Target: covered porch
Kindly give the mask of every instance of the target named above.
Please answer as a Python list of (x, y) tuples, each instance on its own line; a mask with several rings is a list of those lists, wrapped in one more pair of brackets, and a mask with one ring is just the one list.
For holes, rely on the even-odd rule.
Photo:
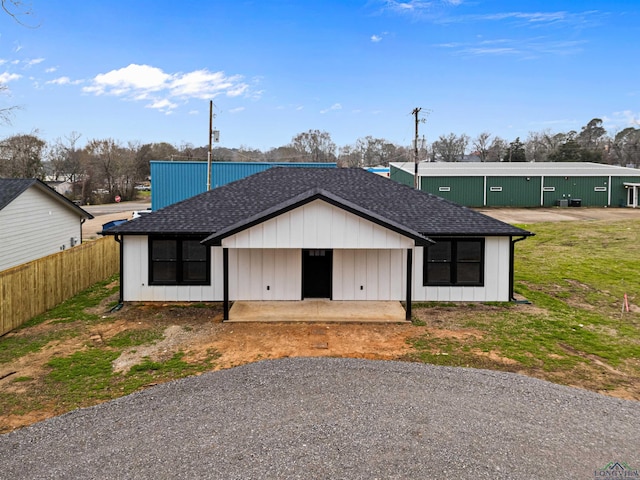
[(360, 323), (389, 323), (406, 322), (406, 312), (401, 303), (397, 301), (334, 301), (327, 299), (306, 299), (299, 301), (235, 301), (229, 311), (229, 322), (337, 322)]

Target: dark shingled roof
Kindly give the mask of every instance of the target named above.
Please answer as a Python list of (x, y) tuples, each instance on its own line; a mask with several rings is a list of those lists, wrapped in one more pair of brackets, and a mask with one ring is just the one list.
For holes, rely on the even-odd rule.
[(224, 232), (224, 236), (260, 222), (317, 198), (321, 198), (340, 207), (412, 237), (416, 234), (422, 237), (459, 235), (464, 236), (527, 236), (531, 233), (434, 195), (417, 190), (361, 169), (307, 169), (276, 167), (168, 206), (142, 217), (108, 229), (102, 233), (115, 235), (178, 234), (216, 235)]
[(10, 203), (28, 188), (37, 181), (34, 179), (12, 179), (0, 179), (0, 210), (1, 210)]
[(30, 187), (34, 186), (50, 196), (66, 205), (68, 207), (76, 211), (80, 217), (89, 218), (94, 218), (92, 214), (79, 207), (65, 197), (54, 190), (41, 181), (36, 179), (4, 178), (0, 178), (0, 211), (4, 208)]

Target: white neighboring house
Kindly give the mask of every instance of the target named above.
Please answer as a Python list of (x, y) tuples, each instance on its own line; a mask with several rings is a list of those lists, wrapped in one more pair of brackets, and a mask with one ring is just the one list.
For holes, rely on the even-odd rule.
[(108, 235), (114, 235), (122, 248), (120, 301), (224, 301), (224, 320), (228, 319), (229, 302), (237, 300), (302, 300), (308, 298), (327, 298), (333, 300), (406, 300), (408, 320), (412, 301), (510, 301), (513, 296), (513, 259), (515, 243), (533, 234), (425, 192), (421, 192), (361, 169), (313, 169), (276, 167), (179, 202), (104, 231)]
[(93, 216), (39, 180), (35, 179), (0, 179), (0, 271), (79, 245), (82, 241), (82, 223)]

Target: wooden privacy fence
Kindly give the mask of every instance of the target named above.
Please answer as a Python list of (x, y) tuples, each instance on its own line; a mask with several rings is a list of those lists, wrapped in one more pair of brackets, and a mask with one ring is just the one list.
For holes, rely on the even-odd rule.
[(119, 271), (119, 244), (111, 237), (105, 237), (4, 271), (0, 272), (0, 335), (16, 328), (33, 317), (40, 314), (70, 298), (79, 292)]

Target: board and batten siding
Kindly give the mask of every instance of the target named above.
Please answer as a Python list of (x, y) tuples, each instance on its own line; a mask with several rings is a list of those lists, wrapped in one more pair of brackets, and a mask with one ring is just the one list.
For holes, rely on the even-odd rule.
[(223, 297), (223, 279), (222, 248), (229, 248), (229, 300), (300, 300), (302, 296), (302, 249), (329, 249), (333, 250), (332, 296), (333, 300), (406, 300), (406, 269), (407, 249), (413, 249), (412, 294), (413, 301), (509, 301), (509, 269), (510, 237), (489, 237), (485, 239), (485, 285), (481, 287), (426, 287), (422, 285), (424, 247), (414, 247), (414, 240), (320, 200), (316, 200), (307, 204), (222, 239), (223, 247), (212, 247), (211, 260), (211, 286), (148, 286), (148, 237), (125, 236), (123, 240), (124, 282), (124, 300), (159, 301), (221, 301)]
[(321, 200), (315, 200), (307, 204), (273, 218), (223, 239), (222, 246), (229, 248), (292, 248), (315, 249), (401, 249), (411, 248), (414, 244), (413, 240), (363, 218)]
[(511, 241), (509, 237), (485, 237), (484, 286), (478, 287), (432, 286), (423, 286), (423, 270), (424, 248), (418, 246), (414, 251), (413, 285), (414, 284), (412, 299), (417, 302), (422, 301), (442, 301), (461, 302), (468, 301), (472, 302), (481, 301), (510, 301), (509, 294), (510, 269), (509, 265)]
[(123, 297), (124, 301), (221, 301), (223, 297), (223, 288), (222, 273), (223, 259), (221, 248), (213, 248), (211, 254), (211, 284), (203, 286), (197, 285), (182, 285), (178, 286), (168, 285), (149, 285), (149, 269), (148, 236), (123, 236)]
[[(302, 288), (302, 255), (300, 249), (229, 249), (229, 295), (231, 300), (259, 300), (263, 301), (276, 300), (300, 300)], [(214, 247), (215, 250), (221, 247)]]
[[(333, 271), (333, 300), (397, 300), (402, 301), (406, 299), (406, 250), (334, 250)], [(413, 282), (412, 301), (449, 301), (453, 302), (470, 301), (509, 301), (509, 273), (510, 237), (486, 237), (485, 242), (484, 287), (423, 286), (423, 271), (424, 247), (414, 247), (413, 252), (413, 267), (412, 274)]]
[(81, 239), (81, 218), (65, 205), (35, 187), (31, 187), (26, 190), (0, 211), (0, 270), (23, 264), (58, 252), (71, 247), (72, 237), (74, 244), (79, 244)]
[(396, 250), (348, 249), (346, 250), (333, 250), (333, 300), (406, 300), (406, 250)]

